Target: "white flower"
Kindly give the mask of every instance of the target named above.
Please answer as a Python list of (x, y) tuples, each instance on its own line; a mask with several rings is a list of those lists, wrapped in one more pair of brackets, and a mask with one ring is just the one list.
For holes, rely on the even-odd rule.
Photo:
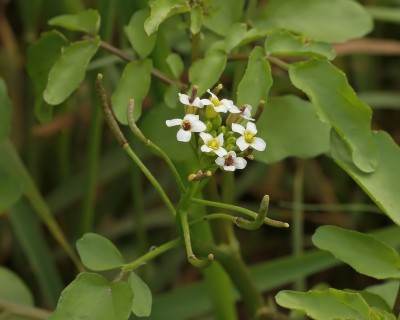
[(213, 104), (210, 100), (206, 99), (201, 99), (197, 97), (196, 96), (192, 102), (190, 102), (190, 99), (192, 98), (185, 94), (178, 93), (179, 97), (179, 101), (183, 104), (189, 106), (193, 106), (198, 108), (202, 108), (207, 105), (211, 105)]
[(211, 96), (210, 100), (213, 106), (215, 111), (218, 112), (226, 113), (228, 111), (232, 113), (240, 113), (240, 111), (234, 104), (232, 100), (225, 99), (219, 100), (217, 96), (209, 90), (206, 91), (211, 95)]
[(231, 151), (221, 157), (218, 157), (215, 161), (216, 164), (222, 167), (226, 171), (233, 171), (236, 169), (242, 169), (246, 167), (247, 163), (245, 159), (241, 157), (237, 157), (235, 151)]
[(203, 122), (199, 120), (199, 115), (188, 114), (182, 119), (178, 119), (166, 120), (166, 125), (169, 127), (173, 126), (180, 125), (181, 127), (177, 134), (177, 140), (179, 141), (186, 142), (190, 141), (192, 132), (201, 132), (205, 130), (206, 126)]
[(215, 139), (211, 134), (202, 132), (201, 131), (200, 136), (204, 142), (204, 143), (201, 147), (201, 151), (206, 152), (213, 152), (219, 156), (220, 157), (224, 156), (227, 152), (222, 146), (223, 146), (224, 141), (223, 137), (223, 133), (219, 134)]
[(232, 130), (242, 135), (242, 136), (237, 139), (236, 143), (240, 149), (242, 151), (250, 147), (259, 151), (263, 151), (266, 147), (266, 144), (264, 140), (254, 136), (257, 134), (257, 130), (255, 124), (251, 122), (248, 122), (246, 128), (245, 128), (241, 125), (240, 124), (232, 123)]
[(241, 108), (239, 109), (240, 113), (243, 118), (250, 121), (254, 121), (256, 119), (251, 118), (251, 114), (252, 106), (248, 104), (246, 104)]

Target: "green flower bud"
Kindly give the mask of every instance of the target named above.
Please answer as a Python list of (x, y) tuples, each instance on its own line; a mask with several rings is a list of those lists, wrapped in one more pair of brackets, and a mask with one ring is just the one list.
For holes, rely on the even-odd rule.
[(205, 115), (208, 119), (212, 119), (216, 117), (218, 114), (214, 109), (214, 107), (209, 105), (210, 106), (207, 106), (205, 111)]
[(225, 134), (226, 130), (226, 127), (224, 126), (220, 126), (217, 131), (217, 133), (218, 135), (222, 133)]
[(212, 130), (213, 126), (211, 122), (212, 121), (207, 120), (205, 123), (206, 127), (206, 130), (204, 131), (209, 132)]
[(225, 140), (227, 145), (231, 145), (229, 144), (235, 145), (236, 141), (236, 138), (232, 136), (233, 137), (230, 137)]

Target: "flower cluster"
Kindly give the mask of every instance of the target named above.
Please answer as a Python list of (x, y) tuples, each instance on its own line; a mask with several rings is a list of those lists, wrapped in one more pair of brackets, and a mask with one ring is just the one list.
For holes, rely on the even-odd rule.
[[(257, 129), (251, 114), (252, 107), (246, 104), (239, 108), (234, 104), (232, 100), (224, 99), (220, 100), (216, 95), (222, 86), (215, 87), (214, 92), (207, 90), (209, 97), (208, 99), (200, 99), (197, 95), (197, 88), (195, 85), (191, 96), (179, 93), (179, 100), (185, 107), (185, 111), (186, 115), (181, 119), (174, 119), (165, 121), (168, 127), (175, 126), (181, 126), (177, 133), (177, 140), (183, 142), (189, 142), (192, 137), (192, 133), (199, 133), (200, 139), (199, 138), (200, 151), (205, 154), (215, 158), (214, 163), (227, 172), (245, 168), (247, 164), (247, 159), (253, 159), (252, 150), (263, 151), (266, 147), (266, 143), (262, 138), (256, 137)], [(248, 121), (245, 127), (239, 124), (244, 120)], [(225, 125), (223, 125), (223, 115), (225, 120)]]

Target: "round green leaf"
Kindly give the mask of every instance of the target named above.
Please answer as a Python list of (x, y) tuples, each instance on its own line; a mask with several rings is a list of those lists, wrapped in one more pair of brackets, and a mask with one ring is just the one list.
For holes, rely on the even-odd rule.
[(142, 59), (147, 57), (152, 51), (155, 45), (156, 41), (156, 34), (152, 34), (149, 36), (144, 29), (144, 21), (148, 18), (149, 14), (149, 9), (146, 8), (142, 10), (136, 11), (132, 16), (128, 25), (124, 29), (125, 32), (132, 47), (139, 55)]
[(179, 78), (182, 73), (184, 70), (184, 65), (182, 59), (178, 54), (174, 53), (171, 53), (167, 56), (166, 61), (171, 71), (175, 78)]
[(114, 245), (113, 243), (106, 238), (94, 233), (87, 233), (81, 238), (76, 242), (77, 249), (83, 264), (88, 268), (92, 270), (99, 271), (114, 269), (119, 267), (125, 263), (125, 261), (118, 249)]
[(362, 296), (356, 293), (349, 293), (334, 289), (333, 288), (323, 291), (314, 290), (306, 292), (297, 292), (288, 290), (284, 290), (278, 293), (275, 298), (277, 303), (281, 306), (286, 308), (303, 311), (312, 319), (325, 320), (349, 319), (358, 320), (362, 320), (369, 319), (369, 308)]
[(265, 42), (265, 50), (267, 55), (278, 56), (286, 56), (309, 57), (325, 58), (331, 60), (335, 58), (336, 54), (332, 48), (331, 45), (325, 42), (321, 42), (312, 40), (303, 35), (296, 35), (290, 32), (282, 30), (278, 30), (269, 34)]
[(45, 123), (50, 121), (52, 114), (53, 108), (43, 100), (43, 93), (47, 86), (48, 76), (51, 69), (62, 53), (62, 48), (67, 46), (69, 43), (65, 37), (60, 33), (56, 31), (51, 31), (42, 34), (39, 40), (35, 42), (28, 48), (27, 55), (27, 70), (32, 80), (35, 93), (35, 112), (36, 116), (40, 122)]
[(132, 311), (136, 316), (141, 317), (146, 317), (150, 316), (152, 304), (152, 294), (150, 289), (146, 283), (137, 275), (135, 273), (131, 272), (129, 277), (128, 282), (133, 293), (132, 307)]
[(173, 15), (190, 11), (190, 6), (187, 0), (159, 0), (157, 1), (152, 1), (151, 8), (151, 14), (146, 20), (144, 24), (145, 31), (150, 35), (158, 30), (159, 25), (168, 18)]
[(93, 35), (97, 35), (100, 25), (100, 15), (96, 10), (92, 9), (88, 9), (88, 10), (80, 12), (76, 14), (58, 16), (48, 21), (49, 25), (62, 27), (68, 30), (84, 32)]
[(379, 279), (392, 278), (400, 278), (400, 256), (395, 250), (373, 236), (354, 231), (347, 230), (333, 226), (322, 226), (317, 229), (312, 238), (313, 243), (320, 249), (328, 251), (340, 260), (348, 264), (360, 273)]
[(378, 155), (373, 137), (370, 129), (372, 114), (371, 108), (358, 98), (353, 90), (348, 83), (345, 74), (327, 61), (312, 60), (310, 61), (296, 63), (290, 66), (289, 73), (292, 83), (298, 88), (307, 94), (314, 106), (317, 114), (322, 121), (330, 124), (343, 140), (351, 151), (353, 160), (357, 167), (365, 172), (371, 172), (375, 170), (378, 163)]
[(111, 320), (125, 320), (129, 318), (131, 311), (131, 305), (133, 297), (132, 292), (128, 284), (122, 281), (114, 282), (110, 282), (101, 275), (90, 273), (80, 273), (73, 282), (64, 289), (58, 302), (56, 310), (50, 315), (49, 320), (82, 319)]
[(0, 215), (8, 208), (12, 206), (22, 195), (22, 187), (18, 181), (18, 180), (11, 178), (6, 177), (4, 178), (0, 177)]
[(66, 100), (79, 85), (83, 81), (88, 63), (97, 51), (100, 43), (98, 38), (79, 41), (73, 43), (63, 51), (61, 55), (51, 69), (48, 78), (47, 86), (44, 92), (43, 96), (46, 102), (52, 105), (57, 105)]
[(265, 54), (263, 48), (259, 47), (255, 47), (252, 51), (249, 58), (247, 67), (243, 77), (238, 86), (237, 97), (237, 104), (239, 108), (245, 104), (248, 104), (254, 107), (258, 106), (261, 100), (266, 101), (269, 90), (271, 88), (272, 84), (271, 68), (269, 64), (264, 58)]
[(258, 135), (267, 142), (267, 149), (254, 155), (256, 159), (266, 163), (273, 163), (281, 160), (287, 157), (311, 158), (329, 151), (330, 139), (330, 126), (321, 122), (315, 115), (312, 104), (295, 96), (290, 95), (274, 98), (270, 98), (267, 103), (261, 116), (257, 123)]
[(352, 161), (350, 152), (343, 141), (336, 133), (332, 132), (331, 141), (331, 150), (332, 156), (336, 163), (353, 178), (356, 183), (363, 189), (382, 211), (386, 213), (397, 225), (400, 225), (400, 200), (398, 191), (400, 190), (400, 172), (399, 168), (400, 158), (400, 148), (386, 132), (381, 131), (373, 133), (373, 137), (377, 146), (377, 151), (382, 159), (373, 173), (366, 173), (357, 168)]
[(226, 36), (225, 41), (224, 39), (225, 45), (225, 50), (228, 54), (230, 52), (242, 43), (242, 42), (245, 38), (247, 34), (247, 25), (243, 23), (236, 23), (230, 27), (230, 31)]
[(23, 281), (13, 272), (3, 267), (0, 267), (0, 299), (10, 302), (29, 306), (33, 306), (33, 299), (32, 295), (30, 291)]
[(199, 96), (203, 94), (206, 90), (211, 88), (219, 79), (226, 65), (227, 57), (225, 53), (219, 50), (210, 50), (203, 59), (198, 60), (194, 63), (192, 65), (189, 70), (189, 81), (193, 84), (199, 86), (198, 93)]
[(140, 117), (142, 110), (142, 102), (150, 87), (151, 80), (152, 62), (149, 58), (142, 61), (133, 61), (127, 64), (124, 70), (116, 89), (111, 98), (114, 112), (117, 119), (123, 124), (127, 124), (127, 109), (130, 99), (134, 99), (135, 104), (134, 111), (134, 117), (136, 121)]
[(363, 7), (355, 1), (349, 0), (270, 0), (265, 7), (257, 11), (257, 16), (253, 24), (256, 28), (265, 30), (280, 29), (286, 29), (298, 33), (302, 33), (315, 40), (330, 42), (343, 42), (363, 36), (372, 30), (373, 25), (371, 17)]
[(8, 137), (10, 130), (11, 126), (12, 108), (11, 102), (8, 96), (7, 91), (7, 87), (5, 82), (0, 76), (0, 144), (2, 144)]

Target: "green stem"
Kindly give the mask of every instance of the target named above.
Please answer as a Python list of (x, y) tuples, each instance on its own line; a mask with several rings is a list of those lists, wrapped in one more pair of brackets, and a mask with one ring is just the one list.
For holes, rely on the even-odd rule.
[(6, 314), (10, 314), (18, 316), (26, 317), (35, 319), (48, 319), (51, 313), (49, 311), (42, 309), (29, 306), (21, 304), (14, 303), (7, 300), (1, 299), (0, 300), (0, 310), (2, 310), (2, 313)]
[[(235, 181), (233, 172), (229, 172), (223, 171), (222, 175), (221, 198), (222, 202), (232, 204), (234, 199), (234, 189)], [(219, 230), (223, 234), (227, 244), (238, 250), (238, 244), (234, 232), (233, 226), (232, 224), (222, 220), (222, 224), (220, 224), (221, 229)], [(226, 210), (226, 213), (229, 214), (231, 210)]]
[(182, 244), (182, 243), (181, 239), (175, 239), (166, 243), (151, 250), (137, 259), (129, 263), (122, 266), (122, 272), (125, 273), (132, 271), (142, 265), (162, 254)]
[[(207, 206), (225, 209), (242, 213), (253, 218), (256, 218), (258, 214), (256, 212), (237, 206), (229, 204), (222, 203), (211, 201), (201, 199), (197, 198), (192, 198), (192, 202), (199, 204), (202, 204)], [(273, 220), (274, 219), (265, 218), (264, 221), (265, 224), (276, 227), (289, 227), (289, 224), (284, 222)]]

